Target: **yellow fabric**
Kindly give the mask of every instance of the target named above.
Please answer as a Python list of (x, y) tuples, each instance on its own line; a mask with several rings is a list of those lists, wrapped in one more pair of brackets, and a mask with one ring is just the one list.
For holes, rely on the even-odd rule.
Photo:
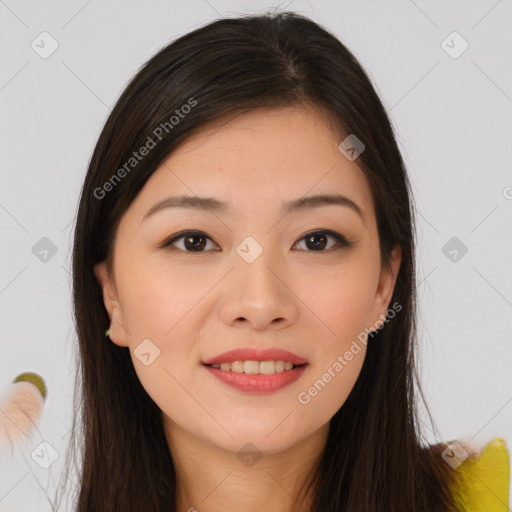
[(459, 479), (454, 491), (454, 496), (458, 505), (457, 512), (508, 512), (510, 466), (509, 455), (505, 441), (501, 438), (493, 438), (481, 451), (475, 458), (470, 457), (463, 461), (461, 465), (456, 468), (459, 474)]

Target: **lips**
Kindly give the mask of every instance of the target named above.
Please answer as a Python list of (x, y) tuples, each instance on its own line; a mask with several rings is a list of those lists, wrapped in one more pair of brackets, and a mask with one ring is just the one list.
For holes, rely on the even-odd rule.
[(304, 364), (293, 369), (267, 375), (259, 374), (254, 374), (236, 373), (232, 371), (226, 371), (210, 366), (205, 365), (204, 369), (225, 385), (245, 394), (263, 395), (274, 393), (295, 383), (305, 372), (308, 365)]
[(287, 362), (290, 362), (295, 365), (302, 365), (308, 362), (305, 358), (299, 356), (291, 352), (285, 350), (274, 348), (263, 349), (251, 348), (240, 348), (225, 352), (208, 360), (202, 361), (204, 365), (209, 365), (225, 363), (232, 363), (235, 361), (264, 361), (279, 360)]

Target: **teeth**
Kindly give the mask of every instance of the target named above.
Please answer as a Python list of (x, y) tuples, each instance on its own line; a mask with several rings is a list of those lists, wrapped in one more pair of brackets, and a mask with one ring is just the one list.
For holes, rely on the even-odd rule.
[(260, 369), (260, 363), (256, 361), (247, 361), (243, 362), (243, 369), (244, 373), (249, 374), (255, 374), (259, 373)]
[(235, 361), (231, 363), (223, 362), (225, 363), (211, 365), (212, 367), (220, 369), (224, 371), (231, 371), (236, 373), (257, 374), (270, 374), (283, 372), (283, 371), (292, 369), (294, 365), (290, 362), (280, 360), (276, 361), (271, 360), (269, 361), (253, 361), (249, 360), (247, 361)]
[(236, 361), (232, 363), (231, 364), (231, 371), (238, 373), (243, 373), (244, 369), (244, 365), (243, 361)]

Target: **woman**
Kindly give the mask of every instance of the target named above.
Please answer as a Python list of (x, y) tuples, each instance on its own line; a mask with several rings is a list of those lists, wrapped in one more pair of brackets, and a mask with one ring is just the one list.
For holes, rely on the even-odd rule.
[(426, 444), (417, 412), (415, 358), (416, 299), (413, 204), (407, 174), (386, 113), (363, 68), (339, 40), (309, 19), (287, 12), (218, 20), (181, 37), (154, 55), (130, 82), (109, 116), (92, 156), (80, 199), (73, 251), (74, 309), (80, 352), (79, 416), (74, 427), (74, 437), (83, 436), (77, 511), (209, 511), (220, 510), (317, 511), (448, 511), (460, 506), (456, 489), (462, 489), (463, 445)]

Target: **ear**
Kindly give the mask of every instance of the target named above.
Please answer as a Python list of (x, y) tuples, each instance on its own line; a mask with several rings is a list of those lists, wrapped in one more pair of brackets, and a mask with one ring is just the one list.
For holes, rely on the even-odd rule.
[(122, 311), (119, 304), (116, 290), (112, 279), (109, 273), (105, 262), (104, 261), (94, 265), (94, 273), (102, 289), (103, 295), (103, 301), (109, 317), (110, 323), (110, 330), (109, 337), (111, 341), (120, 346), (128, 346), (127, 332), (123, 326), (123, 318)]
[(397, 245), (393, 248), (389, 268), (382, 271), (380, 276), (378, 285), (371, 314), (371, 326), (370, 331), (374, 331), (380, 327), (385, 321), (387, 312), (393, 293), (397, 277), (401, 262), (401, 249), (399, 245)]

